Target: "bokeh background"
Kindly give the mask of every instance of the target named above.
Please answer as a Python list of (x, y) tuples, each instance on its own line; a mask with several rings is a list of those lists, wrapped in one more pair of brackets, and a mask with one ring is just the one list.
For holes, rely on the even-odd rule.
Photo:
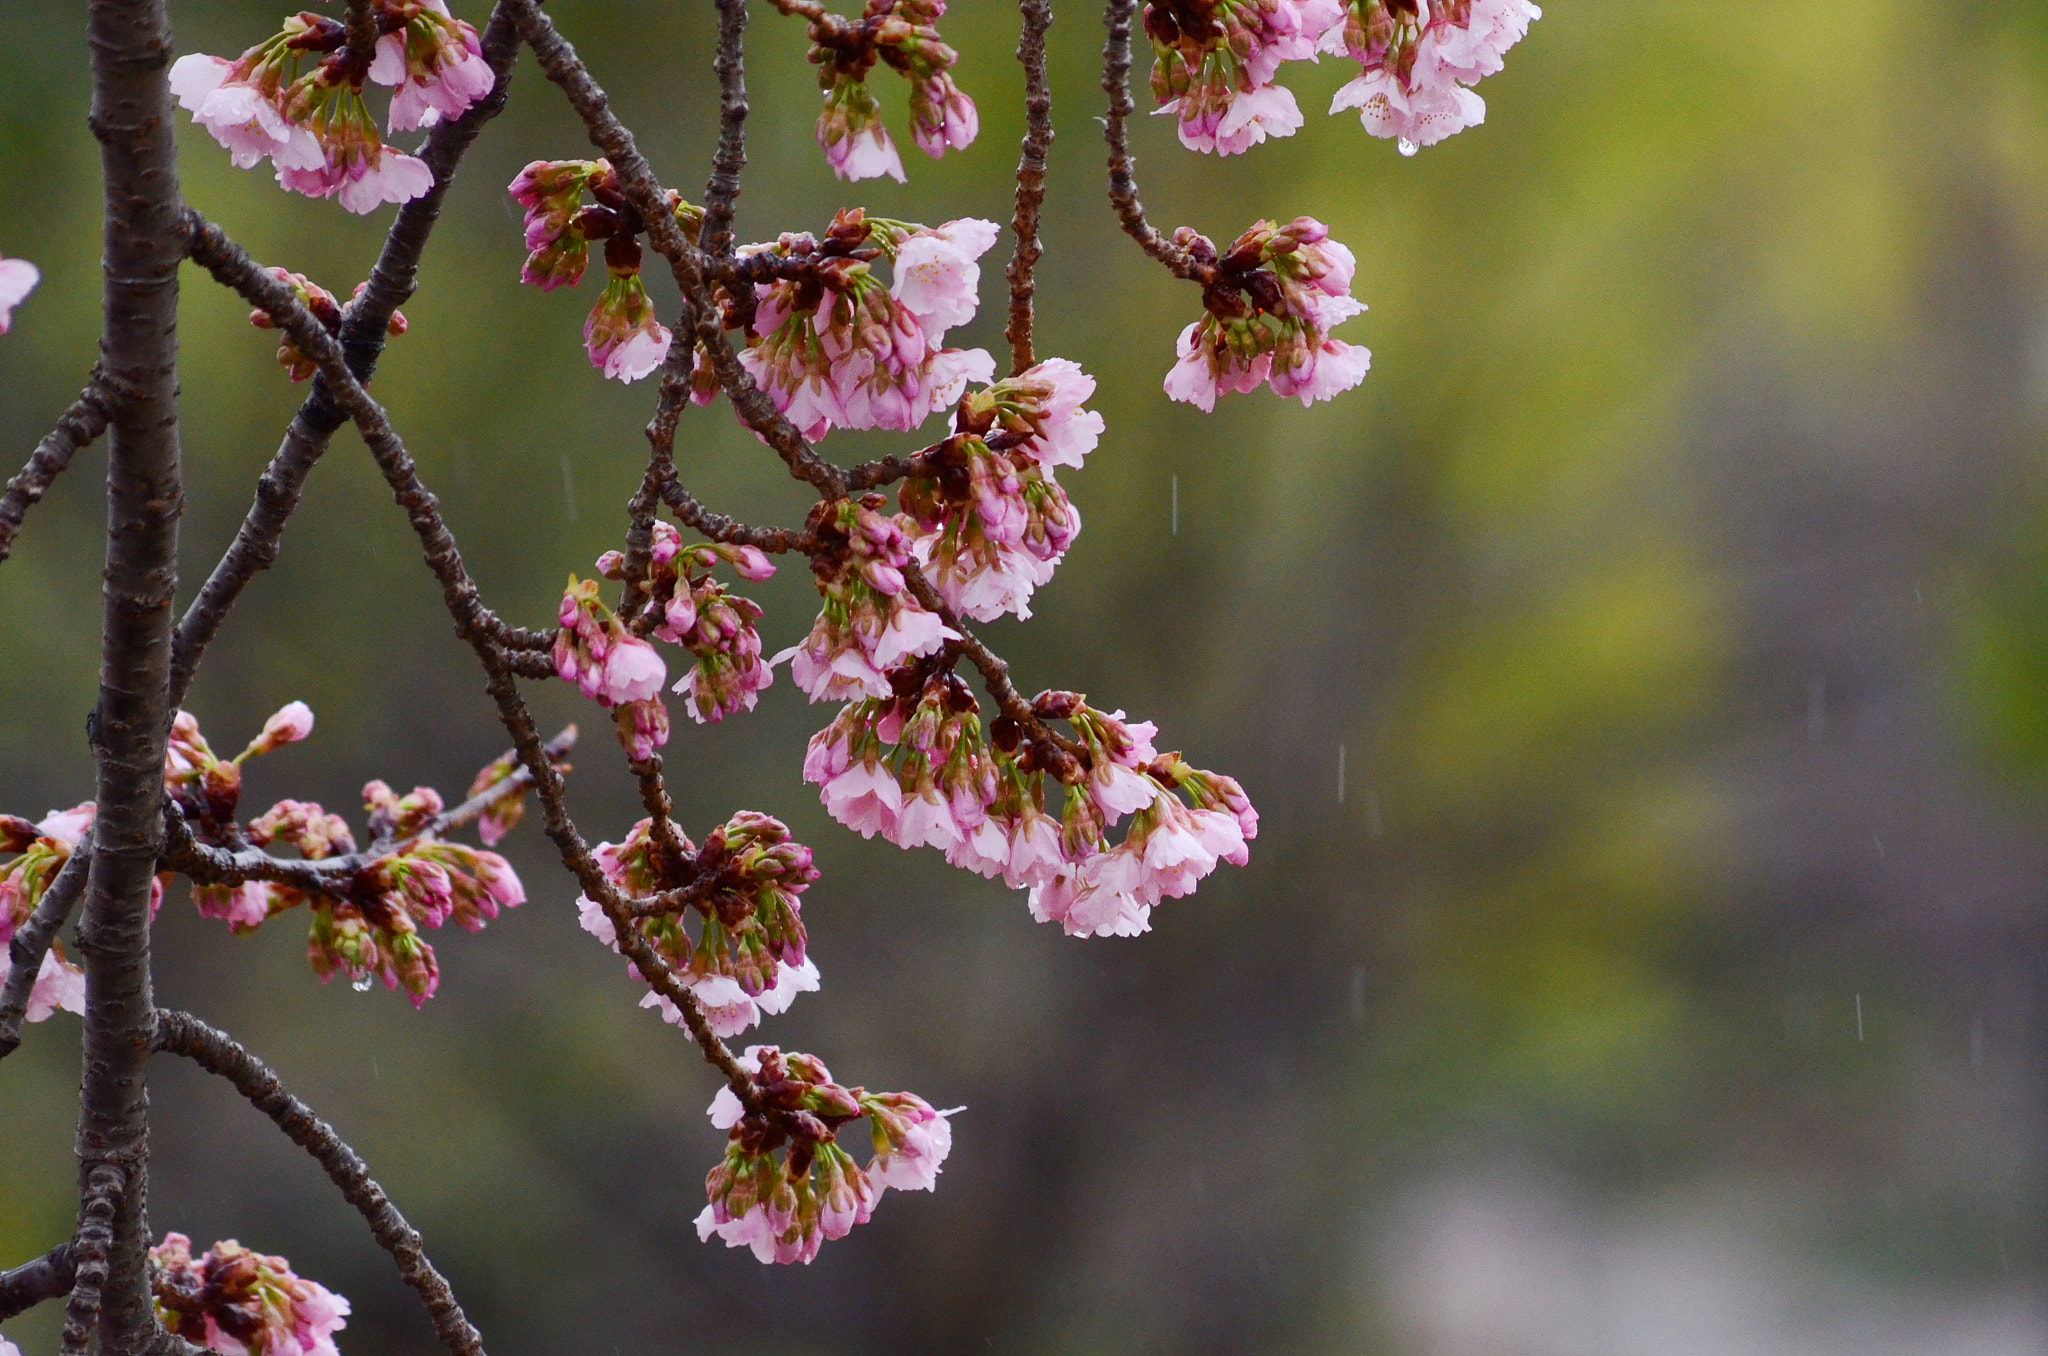
[[(444, 940), (442, 993), (425, 1008), (311, 979), (295, 917), (235, 940), (174, 897), (159, 927), (159, 994), (237, 1032), (365, 1152), (500, 1353), (1319, 1352), (1425, 1354), (2034, 1353), (2048, 1348), (2043, 1016), (2048, 900), (2048, 8), (2007, 2), (1559, 0), (1484, 89), (1490, 121), (1410, 160), (1322, 110), (1342, 69), (1290, 68), (1309, 126), (1223, 163), (1181, 152), (1160, 120), (1137, 128), (1141, 181), (1155, 220), (1229, 238), (1258, 216), (1318, 215), (1357, 250), (1372, 377), (1331, 406), (1235, 396), (1209, 418), (1165, 400), (1158, 384), (1196, 300), (1119, 236), (1101, 198), (1097, 16), (1061, 6), (1040, 336), (1100, 376), (1109, 436), (1070, 488), (1088, 526), (1030, 624), (987, 627), (1028, 688), (1066, 685), (1160, 722), (1164, 746), (1241, 777), (1265, 815), (1252, 864), (1161, 910), (1143, 940), (1072, 941), (1030, 922), (1019, 895), (837, 829), (798, 779), (801, 742), (828, 717), (780, 682), (750, 719), (678, 731), (667, 752), (685, 822), (699, 831), (745, 805), (786, 817), (825, 871), (804, 904), (826, 986), (762, 1032), (855, 1080), (967, 1106), (938, 1192), (900, 1197), (807, 1269), (765, 1269), (691, 1230), (721, 1138), (702, 1117), (714, 1080), (574, 920), (573, 889), (531, 824), (508, 841), (533, 901), (482, 934)], [(497, 608), (542, 624), (564, 577), (616, 541), (653, 390), (601, 383), (578, 349), (592, 288), (546, 296), (516, 285), (520, 231), (502, 187), (525, 160), (589, 154), (579, 129), (528, 60), (455, 187), (417, 299), (377, 381)], [(292, 697), (316, 707), (316, 737), (253, 768), (246, 804), (292, 795), (351, 810), (367, 778), (459, 791), (505, 741), (368, 457), (343, 433), (284, 544), (209, 657), (190, 706), (230, 748)], [(77, 389), (97, 333), (97, 197), (80, 6), (0, 6), (0, 249), (46, 271), (0, 348), (0, 440), (18, 461)], [(344, 1352), (428, 1353), (425, 1318), (309, 1161), (229, 1093), (174, 1063), (153, 1072), (156, 1225), (276, 1251), (355, 1302)], [(1010, 6), (958, 0), (945, 26), (985, 118), (979, 143), (896, 184), (837, 185), (810, 142), (816, 102), (797, 26), (757, 15), (743, 240), (821, 226), (842, 203), (919, 221), (1007, 214), (1020, 119)], [(82, 721), (95, 684), (100, 454), (63, 478), (0, 573), (0, 803), (32, 815), (90, 794)], [(297, 399), (239, 304), (189, 270), (184, 338), (187, 590), (225, 545)], [(698, 193), (712, 146), (708, 4), (551, 3), (668, 182)], [(60, 1016), (0, 1068), (0, 1263), (37, 1253), (69, 1229), (77, 1024)], [(386, 224), (280, 193), (183, 124), (185, 191), (256, 253), (347, 293)], [(720, 407), (686, 416), (683, 475), (709, 503), (752, 520), (796, 521), (805, 499)], [(616, 837), (638, 813), (617, 751), (597, 736), (578, 751), (572, 804), (591, 837)], [(274, 5), (180, 5), (181, 48), (233, 54), (270, 29)], [(800, 636), (815, 606), (801, 569), (758, 587), (771, 649)], [(847, 462), (916, 440), (837, 434), (827, 451)], [(551, 686), (532, 698), (553, 724), (593, 713)], [(54, 1313), (10, 1325), (31, 1352), (55, 1348)], [(967, 334), (999, 347), (996, 305)]]

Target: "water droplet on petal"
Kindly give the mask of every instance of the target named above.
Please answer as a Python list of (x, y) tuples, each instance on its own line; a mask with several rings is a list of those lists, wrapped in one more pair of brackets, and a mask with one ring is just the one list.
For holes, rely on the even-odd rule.
[(353, 979), (350, 987), (357, 992), (367, 992), (372, 986), (372, 977), (366, 974)]
[(1397, 140), (1397, 147), (1399, 154), (1405, 157), (1412, 157), (1418, 152), (1419, 146), (1415, 142), (1403, 137)]

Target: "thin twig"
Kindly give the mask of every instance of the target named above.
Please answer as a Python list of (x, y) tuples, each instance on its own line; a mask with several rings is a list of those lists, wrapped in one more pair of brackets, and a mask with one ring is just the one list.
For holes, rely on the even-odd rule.
[(467, 1319), (448, 1284), (424, 1253), (423, 1241), (370, 1174), (361, 1157), (304, 1103), (287, 1091), (267, 1066), (234, 1040), (189, 1013), (165, 1010), (157, 1013), (153, 1049), (182, 1056), (225, 1080), (316, 1160), (347, 1201), (364, 1216), (375, 1239), (394, 1259), (402, 1279), (420, 1295), (439, 1337), (454, 1356), (483, 1356), (481, 1334)]
[[(484, 125), (503, 109), (518, 49), (518, 36), (502, 3), (495, 7), (481, 39), (484, 55), (497, 77), (492, 91), (458, 118), (433, 128), (419, 154), (435, 175), (432, 189), (400, 207), (362, 294), (345, 307), (340, 342), (352, 372), (365, 383), (371, 378), (385, 345), (391, 315), (416, 290), (418, 266), (459, 163)], [(334, 401), (324, 380), (317, 380), (288, 427), (282, 443), (258, 481), (255, 498), (234, 539), (179, 622), (174, 640), (172, 706), (181, 704), (206, 649), (249, 581), (276, 561), (280, 539), (313, 468), (348, 417)]]
[(748, 18), (746, 0), (716, 0), (719, 13), (719, 41), (714, 66), (720, 85), (720, 140), (706, 192), (705, 216), (700, 238), (704, 251), (715, 256), (731, 256), (736, 245), (732, 229), (735, 204), (741, 188), (741, 174), (746, 162), (744, 124), (749, 111), (744, 75), (744, 34)]
[(22, 470), (7, 482), (4, 493), (0, 493), (0, 562), (9, 557), (14, 539), (28, 510), (41, 500), (73, 456), (100, 436), (108, 423), (108, 397), (96, 370), (83, 391), (57, 422), (51, 432), (42, 439)]
[(1027, 126), (1016, 176), (1016, 202), (1012, 228), (1017, 241), (1006, 275), (1010, 289), (1010, 316), (1005, 332), (1013, 353), (1012, 376), (1034, 365), (1033, 338), (1035, 267), (1043, 252), (1038, 233), (1040, 213), (1046, 190), (1046, 159), (1054, 134), (1046, 60), (1046, 35), (1053, 18), (1051, 0), (1018, 0), (1023, 25), (1016, 54), (1025, 71), (1025, 105)]
[(76, 1281), (72, 1242), (68, 1241), (56, 1246), (40, 1257), (0, 1274), (0, 1322), (4, 1322), (38, 1305), (68, 1295)]
[(29, 920), (16, 931), (9, 945), (10, 970), (4, 988), (0, 988), (0, 1059), (18, 1047), (26, 1006), (47, 952), (82, 895), (90, 870), (91, 848), (88, 840), (80, 842), (43, 894)]
[(673, 344), (660, 384), (656, 408), (644, 432), (649, 442), (648, 463), (640, 486), (629, 501), (619, 614), (629, 627), (635, 623), (643, 606), (652, 599), (649, 584), (652, 561), (653, 527), (661, 501), (660, 489), (665, 478), (673, 476), (673, 445), (680, 417), (689, 397), (688, 375), (695, 347), (685, 344)]
[(810, 553), (819, 545), (809, 534), (781, 527), (750, 527), (730, 517), (704, 508), (681, 484), (671, 468), (658, 487), (661, 499), (676, 515), (679, 521), (709, 539), (733, 545), (750, 545), (772, 554), (795, 552)]
[(1132, 21), (1139, 0), (1108, 0), (1104, 20), (1107, 29), (1102, 86), (1110, 99), (1104, 127), (1108, 148), (1109, 198), (1124, 230), (1150, 255), (1180, 278), (1207, 282), (1203, 265), (1162, 235), (1148, 221), (1138, 195), (1128, 137), (1128, 119), (1134, 107), (1129, 80), (1132, 61)]

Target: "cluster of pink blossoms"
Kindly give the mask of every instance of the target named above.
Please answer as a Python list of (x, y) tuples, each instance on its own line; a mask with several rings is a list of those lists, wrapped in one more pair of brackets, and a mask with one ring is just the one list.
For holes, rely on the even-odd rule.
[(1365, 128), (1374, 136), (1395, 138), (1405, 155), (1484, 121), (1485, 103), (1469, 86), (1503, 69), (1505, 52), (1523, 38), (1542, 10), (1528, 0), (1351, 0), (1343, 21), (1322, 35), (1322, 51), (1359, 61), (1363, 73), (1336, 92), (1330, 112), (1356, 107)]
[(1350, 249), (1329, 238), (1327, 226), (1303, 216), (1281, 227), (1261, 220), (1219, 258), (1213, 242), (1185, 227), (1176, 232), (1174, 242), (1216, 273), (1204, 292), (1205, 316), (1185, 328), (1177, 341), (1177, 362), (1164, 380), (1167, 395), (1209, 412), (1219, 394), (1250, 391), (1265, 383), (1278, 395), (1299, 397), (1304, 405), (1331, 398), (1361, 382), (1369, 369), (1370, 351), (1330, 338), (1330, 329), (1367, 309), (1350, 295), (1356, 264)]
[(1160, 104), (1156, 114), (1176, 117), (1179, 140), (1189, 149), (1225, 155), (1241, 153), (1270, 136), (1291, 136), (1305, 121), (1291, 91), (1274, 81), (1282, 61), (1316, 59), (1317, 45), (1330, 28), (1344, 21), (1344, 0), (1154, 0), (1144, 8), (1144, 28), (1157, 57), (1150, 82)]
[(38, 284), (41, 275), (36, 266), (24, 260), (0, 257), (0, 335), (5, 333), (10, 329), (12, 312)]
[[(869, 218), (859, 208), (837, 214), (822, 241), (807, 233), (785, 234), (772, 244), (742, 247), (741, 258), (776, 271), (775, 280), (754, 284), (751, 295), (727, 299), (728, 326), (743, 330), (742, 365), (786, 417), (810, 440), (821, 439), (832, 427), (910, 431), (957, 401), (969, 381), (989, 381), (995, 361), (985, 350), (944, 348), (945, 332), (970, 320), (978, 306), (979, 258), (993, 245), (999, 230), (993, 222), (963, 218), (934, 228)], [(893, 281), (885, 286), (871, 268), (880, 258), (893, 263)], [(699, 382), (699, 403), (710, 400), (715, 384)]]
[[(873, 1093), (836, 1084), (824, 1064), (811, 1055), (752, 1045), (737, 1062), (749, 1075), (762, 1112), (753, 1114), (730, 1087), (721, 1088), (707, 1111), (714, 1127), (729, 1132), (727, 1157), (706, 1176), (709, 1203), (695, 1221), (702, 1241), (718, 1235), (730, 1247), (750, 1246), (761, 1262), (810, 1263), (825, 1241), (845, 1237), (855, 1225), (867, 1222), (885, 1190), (931, 1190), (952, 1144), (949, 1118), (964, 1107), (941, 1112), (912, 1093)], [(873, 1155), (865, 1170), (836, 1142), (842, 1127), (864, 1115), (868, 1118)]]
[[(200, 915), (225, 921), (234, 933), (251, 932), (271, 918), (305, 903), (312, 913), (307, 959), (323, 983), (342, 973), (361, 989), (380, 978), (388, 989), (402, 989), (417, 1008), (439, 987), (438, 957), (419, 932), (455, 922), (471, 933), (525, 899), (523, 884), (503, 856), (440, 838), (432, 826), (445, 804), (433, 788), (417, 787), (402, 798), (380, 779), (363, 790), (373, 855), (336, 894), (312, 893), (265, 880), (193, 885), (193, 901)], [(201, 842), (227, 847), (286, 845), (311, 862), (357, 852), (356, 841), (346, 821), (313, 802), (282, 800), (243, 828), (235, 821), (245, 760), (305, 739), (313, 729), (313, 715), (303, 702), (293, 702), (272, 716), (256, 739), (231, 761), (216, 757), (191, 713), (180, 711), (173, 722), (166, 761), (165, 788)]]
[(1292, 92), (1275, 82), (1281, 63), (1332, 54), (1357, 60), (1364, 72), (1336, 93), (1330, 113), (1356, 107), (1372, 135), (1396, 139), (1404, 155), (1484, 120), (1484, 102), (1468, 86), (1503, 68), (1502, 55), (1522, 37), (1541, 11), (1528, 0), (1150, 0), (1143, 21), (1156, 58), (1151, 80), (1161, 114), (1176, 116), (1180, 140), (1191, 149), (1220, 154), (1238, 154), (1271, 136), (1290, 136), (1304, 121)]
[[(1040, 721), (1064, 720), (1072, 727), (1082, 757), (1044, 739), (1027, 739), (1016, 721), (1000, 716), (984, 735), (975, 698), (944, 663), (906, 666), (890, 675), (896, 689), (889, 699), (855, 701), (810, 741), (803, 773), (833, 818), (867, 838), (879, 834), (901, 848), (938, 847), (951, 864), (1030, 892), (1030, 910), (1036, 920), (1060, 922), (1071, 936), (1135, 935), (1149, 929), (1150, 910), (1163, 898), (1185, 896), (1222, 861), (1243, 864), (1259, 818), (1236, 781), (1155, 751), (1155, 726), (1093, 709), (1075, 693), (1043, 692), (1032, 703)], [(1064, 790), (1060, 816), (1049, 813), (1045, 798), (1048, 771)], [(1122, 842), (1111, 847), (1107, 831), (1128, 814), (1133, 818)]]
[[(724, 1038), (745, 1031), (767, 1014), (785, 1012), (799, 992), (816, 992), (820, 982), (818, 967), (809, 957), (798, 897), (818, 878), (809, 848), (792, 840), (780, 820), (743, 810), (710, 833), (699, 850), (677, 831), (672, 847), (655, 834), (651, 820), (639, 820), (619, 844), (600, 844), (594, 855), (607, 880), (628, 898), (639, 899), (670, 889), (688, 887), (690, 899), (671, 912), (636, 919), (634, 925), (694, 995), (716, 1033)], [(615, 925), (599, 904), (585, 895), (576, 901), (582, 927), (614, 951), (620, 951)], [(680, 1025), (683, 1014), (669, 998), (649, 990), (640, 1006), (659, 1008), (668, 1022)], [(683, 918), (691, 909), (700, 914), (697, 938), (691, 939)], [(642, 979), (637, 966), (628, 967), (634, 978)]]
[[(36, 824), (11, 815), (0, 815), (0, 853), (19, 854), (0, 871), (0, 986), (5, 984), (12, 968), (8, 950), (16, 931), (28, 921), (38, 903), (93, 823), (95, 804), (87, 802), (67, 811), (52, 811)], [(59, 1010), (83, 1015), (86, 979), (81, 968), (65, 958), (61, 944), (54, 943), (45, 954), (31, 990), (24, 1016), (27, 1022), (41, 1022)], [(152, 911), (161, 900), (161, 880), (153, 888)]]
[[(332, 293), (304, 276), (280, 267), (271, 267), (270, 274), (291, 288), (295, 298), (330, 334), (338, 336), (343, 322), (343, 310)], [(277, 361), (286, 369), (293, 383), (309, 380), (318, 370), (317, 364), (303, 353), (288, 333), (281, 333)], [(395, 338), (407, 332), (409, 323), (403, 313), (394, 309), (387, 325), (387, 334)], [(253, 327), (265, 330), (277, 328), (268, 312), (259, 308), (251, 310), (249, 321)], [(359, 299), (369, 285), (367, 279), (355, 287), (354, 297)]]
[[(637, 211), (626, 201), (608, 160), (529, 162), (507, 188), (525, 212), (524, 227), (528, 257), (522, 268), (521, 281), (547, 291), (578, 284), (586, 271), (590, 242), (602, 241), (608, 274), (607, 286), (585, 322), (585, 347), (591, 361), (605, 376), (630, 384), (657, 370), (666, 358), (672, 333), (656, 319), (654, 306), (641, 278), (643, 252), (637, 237), (646, 228)], [(694, 242), (702, 213), (670, 192), (677, 219)], [(582, 201), (586, 193), (594, 200), (588, 207)]]
[[(657, 519), (653, 525), (648, 576), (644, 584), (652, 614), (661, 618), (650, 633), (656, 638), (688, 649), (698, 662), (671, 690), (684, 697), (685, 709), (697, 723), (715, 723), (732, 714), (754, 709), (760, 691), (773, 684), (772, 668), (763, 662), (757, 624), (763, 612), (753, 601), (733, 594), (709, 572), (720, 563), (728, 564), (741, 578), (758, 582), (773, 576), (776, 567), (759, 548), (749, 545), (707, 544), (684, 547), (675, 526)], [(612, 551), (599, 558), (596, 568), (603, 577), (616, 581), (625, 578), (624, 553)]]
[(350, 51), (342, 22), (306, 12), (287, 18), (281, 30), (232, 61), (197, 53), (180, 58), (170, 72), (170, 88), (181, 104), (246, 169), (270, 159), (282, 187), (316, 198), (335, 197), (348, 212), (367, 213), (383, 203), (404, 203), (431, 189), (433, 174), (424, 161), (386, 146), (363, 98), (366, 82), (394, 88), (388, 119), (390, 132), (416, 130), (459, 115), (492, 89), (495, 79), (472, 25), (451, 16), (443, 0), (375, 0), (371, 13), (380, 35), (367, 61)]
[[(750, 600), (730, 593), (709, 571), (722, 562), (746, 579), (760, 581), (773, 575), (775, 567), (758, 547), (720, 543), (683, 547), (675, 527), (658, 519), (654, 524), (641, 628), (660, 640), (687, 648), (698, 662), (671, 690), (684, 697), (686, 710), (697, 723), (713, 723), (755, 706), (759, 692), (772, 684), (772, 668), (763, 662), (757, 625), (762, 610)], [(667, 679), (667, 665), (660, 652), (600, 600), (598, 579), (580, 580), (572, 575), (558, 612), (560, 627), (552, 653), (558, 675), (613, 712), (621, 742), (634, 761), (644, 761), (667, 742), (671, 723), (660, 693)], [(627, 568), (624, 554), (613, 550), (597, 560), (601, 577), (621, 581)]]
[(1068, 359), (1050, 359), (961, 399), (955, 413), (955, 434), (920, 456), (923, 473), (907, 478), (898, 495), (904, 518), (914, 530), (910, 549), (944, 603), (961, 616), (986, 621), (1008, 613), (1028, 619), (1030, 595), (1048, 579), (1080, 530), (1080, 517), (1054, 476), (1056, 467), (1080, 468), (1105, 427), (1101, 414), (1080, 408), (1093, 394), (1096, 382)]
[(823, 501), (810, 513), (809, 532), (832, 545), (813, 559), (813, 570), (824, 604), (806, 640), (773, 656), (772, 664), (791, 663), (792, 680), (813, 702), (885, 696), (892, 691), (887, 673), (904, 662), (933, 654), (960, 635), (910, 595), (903, 571), (913, 561), (912, 537), (896, 519), (884, 516), (885, 496), (870, 494), (857, 501)]
[(346, 1326), (350, 1303), (318, 1283), (294, 1275), (286, 1258), (255, 1253), (232, 1240), (220, 1241), (195, 1260), (188, 1236), (173, 1232), (149, 1252), (152, 1287), (157, 1316), (170, 1332), (226, 1356), (339, 1356), (332, 1334)]
[(936, 160), (949, 149), (964, 150), (979, 134), (978, 110), (949, 74), (958, 54), (941, 40), (934, 26), (946, 11), (946, 0), (870, 0), (858, 21), (826, 14), (811, 23), (811, 61), (816, 65), (825, 103), (815, 133), (832, 171), (849, 182), (886, 175), (899, 183), (907, 181), (900, 156), (881, 119), (881, 108), (865, 80), (878, 63), (885, 64), (910, 81), (909, 105), (913, 139), (921, 151)]

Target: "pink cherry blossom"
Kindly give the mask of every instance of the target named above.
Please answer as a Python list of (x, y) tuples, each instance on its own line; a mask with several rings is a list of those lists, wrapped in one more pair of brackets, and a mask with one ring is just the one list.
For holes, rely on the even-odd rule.
[(940, 158), (947, 149), (964, 150), (976, 139), (979, 129), (978, 111), (974, 103), (944, 71), (931, 78), (913, 83), (910, 99), (913, 138), (919, 149), (932, 158)]
[(0, 258), (0, 335), (5, 333), (10, 329), (12, 312), (39, 283), (40, 273), (36, 266), (24, 260)]
[(282, 109), (281, 73), (273, 66), (252, 60), (262, 49), (252, 49), (238, 63), (195, 52), (175, 61), (168, 76), (170, 90), (181, 105), (227, 149), (236, 168), (250, 169), (268, 157), (281, 169), (314, 170), (325, 163), (325, 155), (311, 130), (287, 118)]
[(860, 762), (846, 768), (823, 784), (821, 794), (826, 809), (835, 820), (867, 839), (881, 833), (893, 840), (897, 820), (904, 808), (904, 796), (896, 778), (886, 767)]
[(900, 156), (886, 129), (877, 121), (860, 130), (847, 132), (835, 140), (828, 140), (825, 122), (820, 121), (818, 137), (829, 167), (838, 178), (849, 182), (886, 176), (899, 183), (908, 182)]
[(664, 363), (671, 343), (671, 332), (656, 320), (654, 308), (636, 271), (629, 274), (615, 274), (585, 323), (585, 343), (591, 361), (606, 377), (630, 384), (651, 374)]
[[(27, 1023), (41, 1023), (60, 1010), (83, 1016), (86, 992), (85, 976), (81, 968), (64, 959), (59, 948), (54, 945), (45, 953), (22, 1016)], [(0, 985), (4, 983), (11, 966), (0, 958)]]
[(304, 701), (293, 701), (270, 716), (266, 721), (261, 733), (239, 757), (244, 758), (271, 752), (286, 745), (302, 741), (310, 736), (314, 727), (314, 715)]
[(946, 222), (935, 228), (920, 228), (903, 237), (896, 246), (891, 294), (922, 323), (928, 342), (936, 346), (947, 329), (966, 324), (978, 308), (979, 258), (994, 245), (1000, 230), (994, 222), (969, 218)]
[(869, 1115), (875, 1155), (867, 1171), (882, 1186), (898, 1190), (934, 1190), (938, 1174), (953, 1145), (949, 1118), (964, 1108), (955, 1108), (941, 1112), (914, 1094), (900, 1092), (862, 1096), (861, 1103)]
[(443, 119), (459, 118), (471, 105), (489, 93), (496, 82), (474, 28), (466, 22), (450, 18), (444, 0), (424, 0), (420, 11), (411, 17), (403, 29), (380, 37), (368, 74), (371, 82), (396, 88), (389, 114), (389, 127), (393, 132), (431, 127)]

